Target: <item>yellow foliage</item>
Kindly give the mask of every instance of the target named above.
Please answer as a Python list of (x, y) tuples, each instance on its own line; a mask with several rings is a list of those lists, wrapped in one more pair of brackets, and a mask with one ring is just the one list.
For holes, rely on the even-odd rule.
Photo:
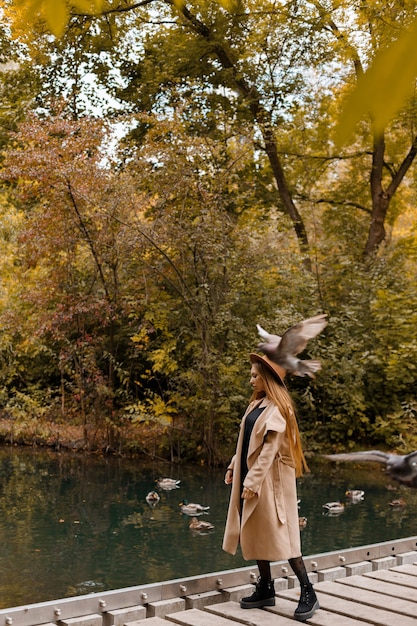
[(126, 412), (129, 416), (133, 424), (150, 425), (165, 428), (169, 427), (173, 423), (173, 418), (176, 414), (176, 409), (171, 405), (169, 401), (165, 401), (160, 397), (155, 395), (152, 397), (148, 398), (144, 401), (140, 401), (126, 408)]
[(0, 2), (0, 7), (11, 21), (13, 32), (27, 31), (30, 30), (30, 24), (39, 19), (45, 22), (49, 29), (56, 37), (60, 37), (64, 32), (70, 17), (70, 8), (72, 7), (78, 12), (90, 14), (95, 14), (99, 12), (103, 5), (103, 0), (74, 0), (70, 3), (65, 0), (14, 0), (9, 7), (7, 2)]
[(371, 66), (359, 80), (357, 86), (348, 98), (339, 120), (336, 135), (337, 143), (342, 144), (348, 140), (357, 122), (366, 115), (371, 115), (375, 131), (381, 133), (392, 118), (400, 109), (411, 95), (413, 90), (417, 73), (417, 56), (416, 51), (417, 29), (417, 18), (409, 30), (405, 31), (394, 43), (377, 54)]
[(173, 350), (175, 346), (170, 347), (168, 345), (166, 348), (153, 350), (150, 356), (151, 356), (153, 364), (153, 370), (156, 372), (163, 372), (166, 374), (172, 374), (178, 369), (178, 365), (175, 359), (171, 358), (169, 353)]
[(232, 11), (236, 3), (235, 4), (234, 0), (218, 0), (220, 5), (224, 8), (229, 11)]
[[(103, 7), (104, 0), (73, 0), (69, 3), (68, 0), (13, 0), (11, 3), (0, 0), (0, 8), (10, 20), (15, 34), (22, 33), (26, 33), (31, 29), (29, 25), (39, 18), (44, 22), (55, 37), (60, 37), (64, 32), (69, 20), (71, 8), (78, 12), (85, 14), (98, 14)], [(220, 5), (227, 10), (232, 10), (234, 4), (234, 0), (218, 0)], [(180, 11), (185, 4), (185, 0), (173, 0), (173, 3)]]
[(143, 350), (149, 343), (149, 334), (147, 328), (143, 327), (138, 332), (131, 336), (131, 340), (136, 346), (140, 346)]

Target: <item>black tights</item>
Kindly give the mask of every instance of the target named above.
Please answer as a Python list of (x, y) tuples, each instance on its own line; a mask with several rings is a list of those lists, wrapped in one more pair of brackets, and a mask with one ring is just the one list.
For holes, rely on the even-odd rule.
[[(309, 580), (308, 576), (302, 556), (297, 557), (289, 559), (289, 563), (299, 581), (301, 586), (309, 585)], [(269, 581), (272, 579), (271, 574), (270, 561), (262, 560), (258, 560), (257, 564), (259, 572), (261, 578)]]
[(258, 560), (257, 563), (258, 568), (261, 579), (271, 581), (271, 574), (270, 561), (262, 560)]
[(309, 585), (310, 582), (308, 576), (302, 556), (297, 557), (289, 559), (289, 563), (300, 583), (300, 586), (304, 586)]

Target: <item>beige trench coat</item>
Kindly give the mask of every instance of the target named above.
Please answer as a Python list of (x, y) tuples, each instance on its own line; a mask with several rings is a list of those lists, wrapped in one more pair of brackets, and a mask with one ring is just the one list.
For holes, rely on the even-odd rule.
[(286, 422), (276, 405), (264, 397), (263, 402), (267, 405), (256, 421), (250, 438), (247, 461), (248, 472), (244, 481), (244, 486), (255, 492), (255, 497), (244, 500), (243, 511), (241, 516), (241, 491), (240, 464), (245, 420), (250, 411), (258, 405), (259, 401), (251, 403), (243, 416), (235, 454), (229, 466), (233, 471), (233, 480), (222, 549), (234, 555), (240, 542), (243, 557), (247, 560), (287, 560), (301, 555), (300, 536), (294, 463), (290, 455), (289, 442), (285, 431)]

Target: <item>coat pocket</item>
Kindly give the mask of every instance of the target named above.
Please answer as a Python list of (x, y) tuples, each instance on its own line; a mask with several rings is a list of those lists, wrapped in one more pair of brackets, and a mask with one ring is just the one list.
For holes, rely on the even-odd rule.
[(273, 468), (274, 498), (275, 506), (277, 515), (279, 520), (282, 524), (286, 524), (287, 518), (283, 485), (283, 479), (286, 480), (283, 476), (283, 470), (282, 463), (278, 457), (274, 459)]

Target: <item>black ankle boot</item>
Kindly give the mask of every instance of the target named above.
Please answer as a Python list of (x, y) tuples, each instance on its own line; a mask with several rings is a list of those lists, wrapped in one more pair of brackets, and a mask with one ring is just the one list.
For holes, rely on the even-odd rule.
[(300, 621), (304, 621), (312, 617), (315, 611), (320, 608), (318, 600), (311, 583), (301, 586), (301, 595), (298, 606), (294, 614), (294, 619)]
[(245, 609), (256, 608), (260, 608), (264, 606), (275, 606), (275, 597), (274, 580), (267, 580), (260, 577), (258, 580), (254, 593), (250, 596), (241, 599), (240, 603), (240, 607)]

